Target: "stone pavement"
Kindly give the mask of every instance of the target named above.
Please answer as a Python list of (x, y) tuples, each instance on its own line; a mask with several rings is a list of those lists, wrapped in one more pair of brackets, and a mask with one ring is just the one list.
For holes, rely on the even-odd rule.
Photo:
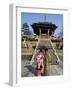
[(24, 61), (22, 61), (21, 72), (22, 77), (31, 77), (36, 76), (36, 68), (33, 66), (29, 64), (26, 64), (25, 66)]

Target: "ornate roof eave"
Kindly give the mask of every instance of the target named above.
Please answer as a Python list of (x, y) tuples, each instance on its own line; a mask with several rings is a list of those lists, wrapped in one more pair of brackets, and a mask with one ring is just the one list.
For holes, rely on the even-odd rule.
[(54, 24), (50, 23), (45, 23), (41, 22), (43, 23), (39, 22), (41, 23), (33, 23), (31, 26), (34, 28), (40, 28), (38, 27), (47, 28), (51, 28), (56, 29), (58, 27)]

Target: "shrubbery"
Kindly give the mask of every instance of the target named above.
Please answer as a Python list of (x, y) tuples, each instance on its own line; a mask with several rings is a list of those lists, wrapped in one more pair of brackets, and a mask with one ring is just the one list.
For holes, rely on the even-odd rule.
[(22, 40), (23, 42), (25, 38), (26, 41), (38, 41), (38, 39), (26, 37), (22, 37), (21, 41)]
[(55, 42), (61, 42), (61, 40), (59, 39), (53, 39), (50, 41)]

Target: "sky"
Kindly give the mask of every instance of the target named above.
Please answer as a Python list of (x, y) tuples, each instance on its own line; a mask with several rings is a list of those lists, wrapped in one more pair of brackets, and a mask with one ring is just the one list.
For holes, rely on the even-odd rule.
[[(31, 26), (31, 24), (41, 22), (47, 21), (45, 22), (51, 22), (57, 26), (59, 27), (55, 30), (55, 35), (59, 35), (57, 34), (60, 33), (62, 30), (63, 32), (63, 15), (61, 14), (46, 14), (42, 13), (44, 14), (38, 13), (28, 13), (22, 12), (21, 15), (21, 27), (24, 23), (28, 23), (30, 29), (33, 33), (33, 30)], [(45, 19), (46, 16), (46, 21)]]

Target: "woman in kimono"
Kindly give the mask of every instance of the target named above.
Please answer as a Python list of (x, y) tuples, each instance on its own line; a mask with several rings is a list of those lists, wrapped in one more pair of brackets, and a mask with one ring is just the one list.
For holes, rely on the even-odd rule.
[(44, 55), (41, 49), (38, 54), (37, 56), (36, 54), (36, 58), (37, 70), (37, 76), (42, 76), (44, 67)]

